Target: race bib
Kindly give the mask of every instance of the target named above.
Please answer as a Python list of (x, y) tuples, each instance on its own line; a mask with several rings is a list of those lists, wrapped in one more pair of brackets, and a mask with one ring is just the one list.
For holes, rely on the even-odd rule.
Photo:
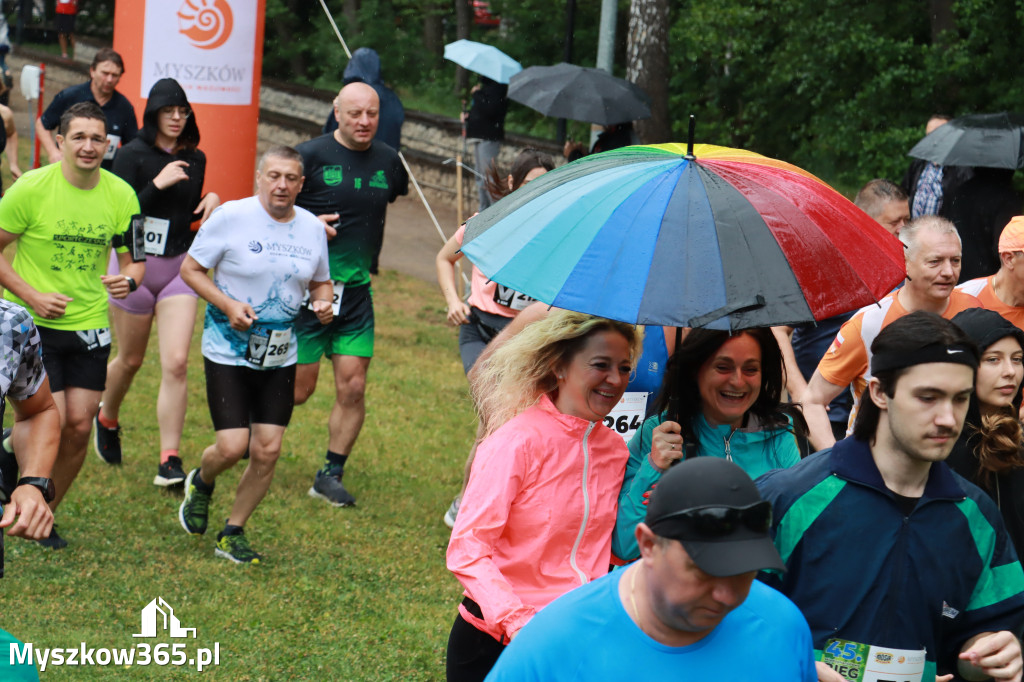
[(925, 666), (926, 650), (906, 650), (862, 644), (834, 638), (829, 640), (822, 653), (822, 662), (838, 672), (849, 682), (922, 682)]
[(605, 425), (620, 434), (628, 444), (636, 430), (640, 428), (644, 418), (646, 410), (647, 392), (625, 392), (616, 407), (604, 418)]
[(523, 310), (536, 300), (511, 288), (500, 285), (496, 285), (495, 292), (493, 298), (494, 302), (517, 311)]
[(247, 362), (265, 368), (273, 368), (283, 366), (287, 359), (292, 337), (292, 329), (289, 327), (281, 329), (272, 329), (260, 326), (251, 327), (245, 358)]
[(112, 160), (114, 157), (120, 145), (121, 136), (108, 133), (107, 138), (108, 144), (104, 156), (104, 160)]
[(100, 328), (91, 330), (77, 331), (75, 333), (81, 341), (85, 350), (90, 351), (109, 346), (112, 339), (110, 328)]
[[(333, 285), (332, 310), (335, 317), (340, 316), (340, 307), (345, 286), (343, 283), (335, 282)], [(313, 312), (312, 303), (308, 289), (307, 289), (302, 305), (312, 312)]]
[(151, 255), (162, 256), (165, 252), (170, 222), (166, 219), (155, 218), (146, 216), (144, 219), (145, 253)]

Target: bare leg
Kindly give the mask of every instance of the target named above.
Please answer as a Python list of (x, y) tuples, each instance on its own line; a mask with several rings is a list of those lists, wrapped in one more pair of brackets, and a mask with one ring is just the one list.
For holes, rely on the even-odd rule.
[(329, 450), (341, 454), (349, 454), (360, 432), (366, 414), (364, 397), (367, 373), (371, 358), (334, 355), (332, 359), (335, 379), (336, 398), (329, 420)]
[(157, 304), (157, 319), (159, 352), (161, 364), (161, 381), (157, 401), (157, 417), (160, 433), (160, 449), (166, 450), (179, 448), (187, 406), (187, 360), (196, 317), (197, 299), (189, 294), (166, 298)]
[(294, 397), (294, 405), (302, 405), (312, 396), (316, 388), (319, 370), (319, 362), (303, 364), (296, 364), (296, 375)]
[(274, 474), (275, 466), (279, 456), (285, 427), (276, 425), (262, 424), (253, 424), (250, 445), (250, 460), (239, 481), (234, 502), (228, 520), (229, 525), (244, 526), (251, 514), (262, 500), (270, 486)]
[(106, 387), (102, 395), (104, 417), (114, 420), (118, 420), (120, 408), (135, 376), (143, 363), (153, 320), (153, 315), (138, 315), (129, 313), (115, 306), (110, 306), (110, 312), (118, 345), (117, 354), (109, 363), (107, 369)]
[(216, 477), (233, 466), (240, 460), (248, 445), (250, 430), (246, 428), (235, 428), (216, 431), (216, 443), (207, 447), (202, 454), (199, 475), (204, 482), (212, 485), (215, 481)]
[(93, 421), (98, 410), (101, 392), (75, 387), (68, 387), (63, 391), (55, 393), (54, 397), (61, 415), (61, 442), (53, 472), (53, 476), (56, 492), (55, 498), (49, 505), (55, 511), (80, 471), (85, 458)]

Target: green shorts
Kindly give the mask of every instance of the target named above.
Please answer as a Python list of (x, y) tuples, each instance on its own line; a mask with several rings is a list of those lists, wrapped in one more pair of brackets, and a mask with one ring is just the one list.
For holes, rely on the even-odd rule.
[(322, 356), (343, 355), (369, 358), (373, 356), (374, 336), (374, 316), (370, 284), (344, 288), (340, 303), (340, 309), (330, 324), (322, 326), (314, 314), (303, 307), (294, 325), (298, 342), (298, 364), (318, 363)]

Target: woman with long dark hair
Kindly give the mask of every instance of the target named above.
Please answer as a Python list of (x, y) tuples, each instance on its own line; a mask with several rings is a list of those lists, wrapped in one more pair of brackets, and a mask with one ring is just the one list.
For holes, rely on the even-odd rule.
[(772, 469), (789, 467), (800, 460), (797, 436), (806, 434), (806, 427), (797, 407), (780, 401), (785, 382), (783, 363), (777, 340), (769, 329), (751, 329), (732, 334), (718, 330), (692, 329), (669, 360), (661, 390), (653, 406), (654, 414), (647, 418), (629, 444), (630, 456), (620, 495), (613, 550), (620, 559), (631, 560), (639, 555), (633, 530), (646, 513), (646, 497), (663, 473), (678, 460), (698, 456), (716, 456), (732, 460), (754, 478)]

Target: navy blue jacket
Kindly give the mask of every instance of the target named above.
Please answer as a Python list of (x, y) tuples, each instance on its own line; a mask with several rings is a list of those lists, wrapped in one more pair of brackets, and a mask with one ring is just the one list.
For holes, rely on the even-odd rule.
[(908, 517), (885, 485), (867, 443), (849, 437), (787, 469), (769, 472), (756, 481), (762, 495), (773, 503), (773, 539), (788, 569), (785, 575), (761, 577), (795, 602), (809, 622), (817, 658), (831, 637), (894, 649), (927, 650), (926, 680), (937, 672), (952, 672), (961, 646), (976, 633), (1005, 630), (1017, 632), (1024, 623), (1024, 573), (992, 499), (941, 462), (932, 465), (922, 498)]

